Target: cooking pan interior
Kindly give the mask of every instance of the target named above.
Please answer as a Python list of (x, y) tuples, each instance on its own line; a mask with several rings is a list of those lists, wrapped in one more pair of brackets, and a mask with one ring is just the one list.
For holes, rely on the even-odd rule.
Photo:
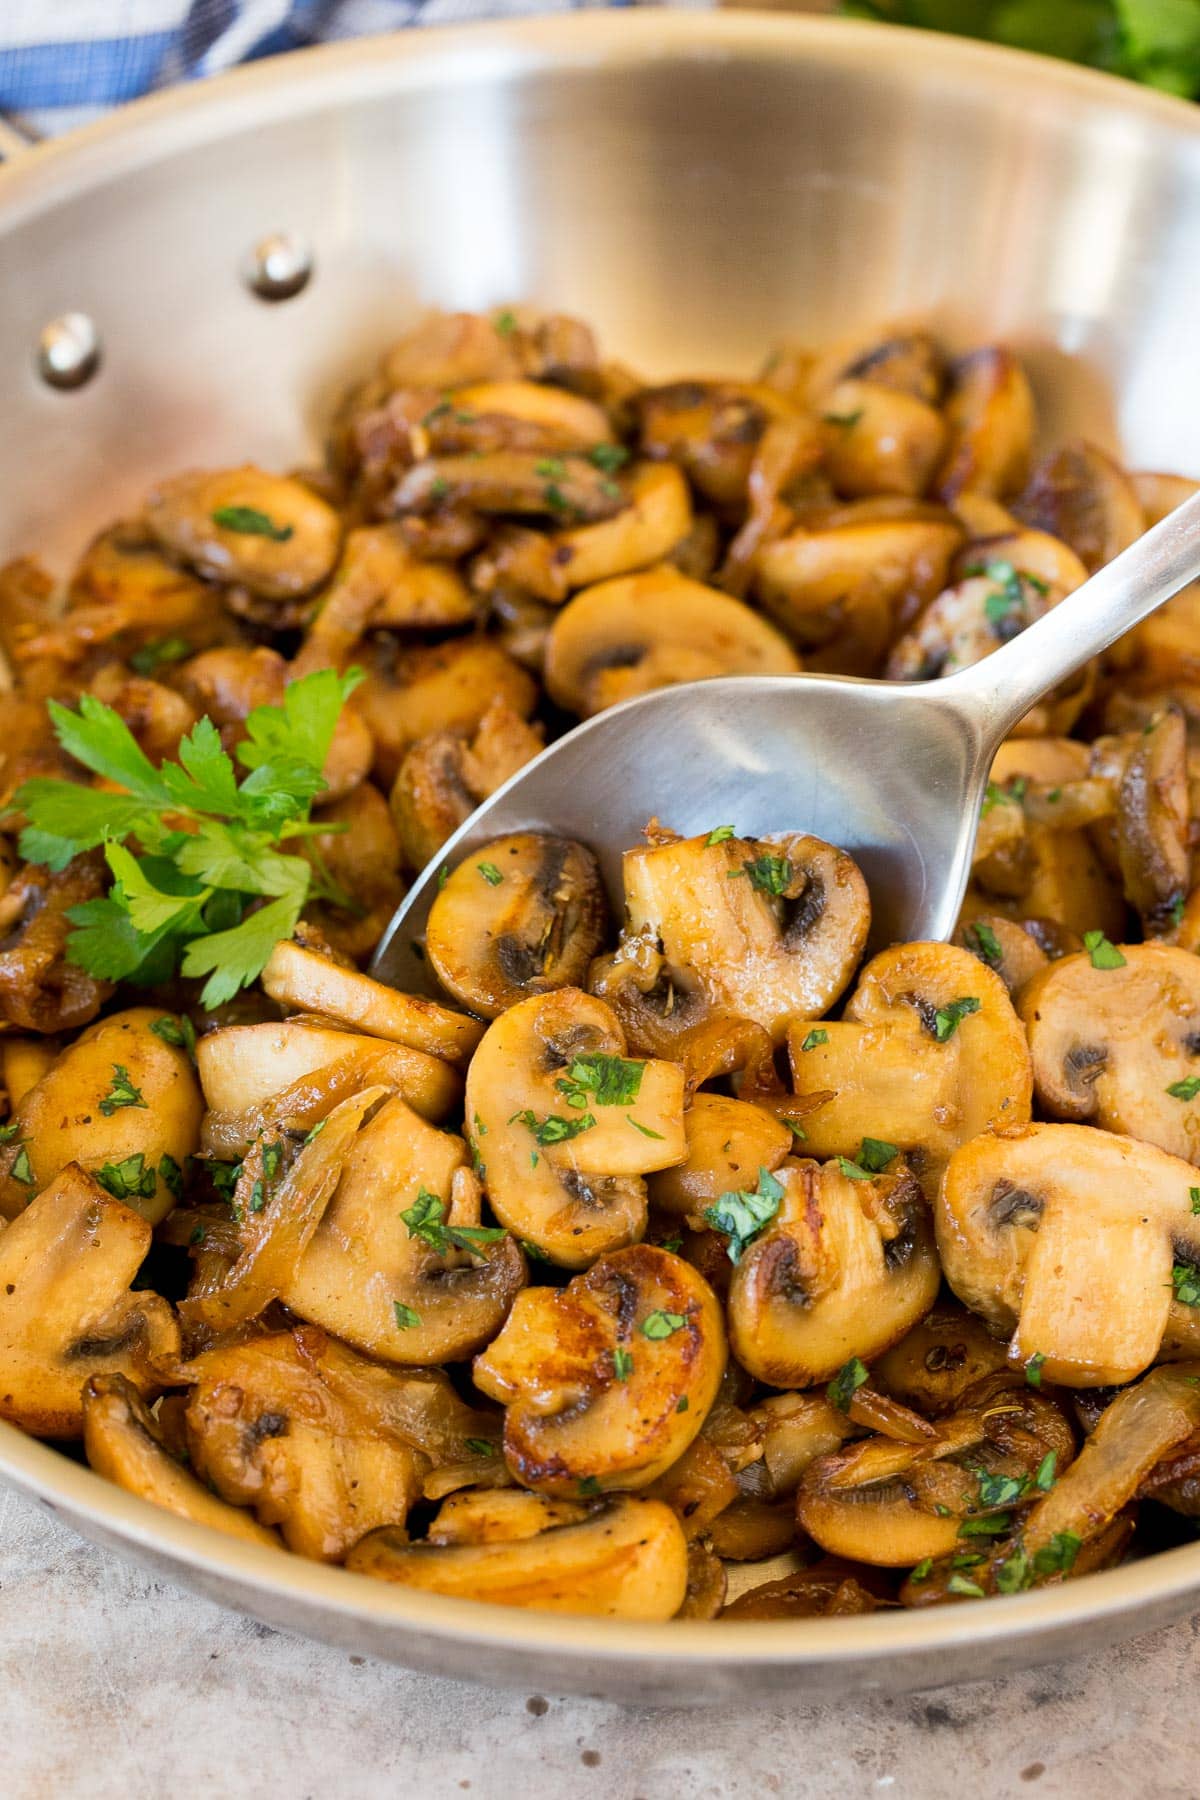
[[(39, 547), (61, 562), (165, 470), (238, 458), (283, 465), (313, 454), (335, 389), (425, 305), (479, 307), (523, 298), (593, 319), (608, 350), (650, 374), (750, 370), (780, 335), (819, 341), (866, 321), (931, 314), (959, 341), (1000, 335), (1028, 357), (1049, 427), (1121, 441), (1133, 463), (1199, 471), (1200, 360), (1194, 331), (1195, 273), (1200, 245), (1200, 136), (1185, 129), (1186, 110), (1118, 83), (937, 38), (801, 20), (632, 14), (427, 35), (301, 56), (134, 109), (132, 118), (13, 170), (0, 216), (0, 549)], [(90, 314), (104, 341), (101, 373), (73, 394), (48, 390), (34, 372), (34, 345), (45, 322), (70, 309)], [(307, 290), (284, 304), (264, 304), (239, 277), (250, 248), (280, 229), (307, 241), (317, 265)]]
[[(98, 526), (135, 505), (156, 476), (183, 466), (253, 460), (282, 467), (314, 457), (336, 392), (425, 306), (484, 307), (519, 300), (582, 314), (598, 326), (606, 350), (651, 375), (751, 369), (781, 336), (817, 342), (880, 318), (931, 316), (958, 344), (997, 336), (1019, 348), (1034, 376), (1048, 436), (1079, 430), (1122, 448), (1132, 463), (1200, 474), (1200, 360), (1195, 329), (1195, 277), (1200, 258), (1200, 123), (1183, 105), (1055, 65), (924, 35), (786, 18), (624, 12), (395, 39), (303, 55), (133, 108), (125, 117), (17, 162), (0, 183), (0, 556), (35, 549), (61, 572)], [(157, 1512), (0, 1426), (0, 1472), (61, 1508), (83, 1530), (258, 1616), (445, 1672), (646, 1699), (707, 1699), (778, 1692), (801, 1672), (810, 1694), (899, 1687), (998, 1670), (1143, 1628), (1185, 1611), (1200, 1575), (1200, 1549), (977, 1611), (731, 1628), (633, 1628), (448, 1605), (237, 1545)], [(74, 392), (55, 392), (37, 377), (35, 353), (40, 328), (68, 310), (89, 314), (104, 343), (99, 374)], [(312, 249), (316, 273), (295, 299), (264, 304), (241, 279), (250, 247), (273, 231), (289, 232)]]

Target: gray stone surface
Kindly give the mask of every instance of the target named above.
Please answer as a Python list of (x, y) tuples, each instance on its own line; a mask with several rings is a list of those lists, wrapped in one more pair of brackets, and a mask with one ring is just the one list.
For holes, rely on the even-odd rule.
[(0, 1797), (4, 1800), (167, 1800), (165, 1796), (361, 1800), (397, 1795), (430, 1800), (706, 1800), (769, 1795), (832, 1800), (1000, 1800), (1011, 1795), (1033, 1800), (1182, 1800), (1200, 1791), (1200, 1735), (1196, 1724), (1197, 1622), (1155, 1634), (1113, 1651), (1009, 1679), (872, 1704), (700, 1712), (650, 1712), (546, 1695), (505, 1694), (416, 1675), (270, 1631), (159, 1582), (83, 1542), (24, 1500), (0, 1491)]

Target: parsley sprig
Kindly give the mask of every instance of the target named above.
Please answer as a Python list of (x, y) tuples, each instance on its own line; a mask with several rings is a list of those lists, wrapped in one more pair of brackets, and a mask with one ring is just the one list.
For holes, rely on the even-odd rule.
[(419, 1189), (417, 1201), (410, 1207), (401, 1211), (400, 1217), (407, 1227), (409, 1237), (419, 1237), (443, 1257), (454, 1247), (473, 1254), (481, 1254), (481, 1246), (500, 1241), (506, 1234), (502, 1228), (459, 1226), (445, 1223), (446, 1205), (442, 1199), (426, 1190), (423, 1185)]
[(111, 786), (94, 788), (55, 778), (34, 778), (18, 789), (11, 805), (27, 817), (19, 847), (24, 860), (60, 871), (77, 855), (102, 846), (114, 881), (108, 894), (70, 909), (67, 960), (102, 979), (158, 983), (179, 970), (185, 977), (207, 977), (201, 999), (208, 1009), (220, 1005), (258, 977), (276, 942), (290, 936), (309, 897), (344, 900), (330, 880), (305, 856), (281, 851), (279, 844), (331, 828), (310, 823), (310, 807), (326, 786), (322, 772), (342, 706), (362, 676), (322, 669), (288, 686), (282, 705), (257, 707), (249, 714), (235, 758), (248, 773), (241, 780), (212, 720), (204, 717), (180, 743), (178, 761), (152, 765), (117, 712), (87, 693), (76, 711), (52, 701), (47, 704), (58, 742), (74, 759)]

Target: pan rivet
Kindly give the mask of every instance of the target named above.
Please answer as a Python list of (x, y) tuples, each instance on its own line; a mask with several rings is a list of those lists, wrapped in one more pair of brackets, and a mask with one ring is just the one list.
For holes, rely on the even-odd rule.
[(97, 371), (102, 356), (99, 335), (91, 318), (82, 312), (68, 312), (48, 322), (38, 336), (37, 366), (40, 376), (49, 385), (60, 390), (71, 390), (86, 384)]
[(290, 299), (302, 291), (312, 276), (314, 263), (312, 253), (304, 242), (288, 233), (281, 232), (267, 235), (255, 245), (244, 265), (243, 276), (247, 286), (261, 299), (274, 302)]

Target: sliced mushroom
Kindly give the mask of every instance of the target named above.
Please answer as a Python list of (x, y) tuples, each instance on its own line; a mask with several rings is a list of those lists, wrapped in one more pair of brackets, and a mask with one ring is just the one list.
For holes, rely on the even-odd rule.
[[(664, 1500), (677, 1515), (690, 1544), (709, 1534), (717, 1517), (739, 1498), (739, 1488), (728, 1461), (717, 1446), (709, 1440), (702, 1430), (686, 1450), (646, 1489), (648, 1497)], [(706, 1427), (714, 1415), (710, 1412)]]
[(382, 1361), (406, 1366), (466, 1358), (495, 1335), (525, 1277), (525, 1261), (516, 1243), (501, 1231), (481, 1226), (479, 1183), (466, 1167), (467, 1151), (461, 1138), (434, 1129), (396, 1097), (390, 1097), (358, 1132), (342, 1163), (338, 1186), (280, 1294), (292, 1311)]
[[(381, 1525), (403, 1526), (411, 1506), (419, 1499), (431, 1459), (404, 1437), (403, 1420), (412, 1401), (408, 1392), (445, 1382), (445, 1377), (424, 1372), (410, 1377), (380, 1368), (341, 1345), (320, 1343), (321, 1334), (301, 1329), (213, 1346), (185, 1370), (192, 1385), (186, 1413), (187, 1441), (192, 1467), (226, 1502), (253, 1509), (263, 1526), (279, 1526), (289, 1550), (318, 1560), (339, 1561), (359, 1538)], [(353, 1371), (342, 1385), (326, 1378), (325, 1361)], [(357, 1392), (366, 1385), (375, 1406), (360, 1404)]]
[(285, 600), (309, 593), (330, 575), (338, 554), (341, 530), (338, 514), (301, 482), (267, 473), (251, 465), (215, 472), (188, 472), (160, 485), (149, 497), (143, 517), (155, 540), (203, 575), (224, 582), (240, 584), (267, 600)]
[(1155, 932), (1170, 924), (1190, 884), (1191, 858), (1190, 814), (1186, 727), (1181, 711), (1170, 706), (1138, 732), (1096, 740), (1092, 748), (1091, 765), (1093, 772), (1111, 781), (1116, 789), (1115, 854), (1127, 899), (1139, 910), (1148, 931)]
[(956, 1146), (992, 1126), (1024, 1123), (1031, 1116), (1032, 1080), (1025, 1033), (1000, 978), (968, 952), (947, 944), (908, 944), (885, 951), (866, 966), (840, 1020), (814, 1027), (796, 1021), (788, 1032), (795, 1092), (800, 1103), (807, 1152), (817, 1157), (855, 1157), (864, 1138), (876, 1139), (913, 1153), (916, 1169), (928, 1182)]
[(873, 1362), (872, 1376), (890, 1394), (923, 1414), (946, 1414), (959, 1406), (966, 1391), (985, 1377), (1003, 1371), (1007, 1365), (1007, 1341), (997, 1338), (976, 1315), (948, 1300), (939, 1303), (898, 1342)]
[(793, 1131), (762, 1106), (715, 1093), (697, 1092), (685, 1116), (687, 1155), (684, 1161), (649, 1177), (650, 1204), (673, 1215), (699, 1217), (723, 1195), (754, 1187), (760, 1169), (777, 1170), (791, 1148)]
[(844, 378), (831, 389), (821, 404), (826, 468), (839, 494), (855, 498), (888, 493), (916, 498), (923, 495), (943, 454), (948, 429), (936, 407), (905, 391), (865, 376)]
[(793, 1494), (806, 1468), (817, 1459), (839, 1449), (847, 1439), (859, 1435), (860, 1430), (840, 1408), (834, 1406), (823, 1393), (786, 1393), (770, 1395), (758, 1402), (749, 1415), (762, 1429), (762, 1465), (767, 1477), (766, 1494), (772, 1500)]
[(1035, 935), (1024, 926), (997, 914), (974, 913), (969, 922), (960, 923), (953, 942), (969, 951), (999, 975), (1010, 995), (1015, 997), (1023, 985), (1046, 968), (1050, 959)]
[(162, 1389), (156, 1368), (177, 1358), (181, 1339), (171, 1307), (155, 1293), (128, 1290), (151, 1246), (151, 1227), (142, 1216), (104, 1193), (77, 1165), (68, 1165), (0, 1235), (0, 1415), (38, 1437), (74, 1438), (83, 1432), (83, 1387), (92, 1375), (124, 1374), (145, 1397)]
[(935, 1436), (915, 1444), (880, 1436), (863, 1439), (809, 1465), (797, 1493), (798, 1524), (828, 1552), (870, 1564), (902, 1567), (986, 1544), (993, 1520), (1003, 1530), (1013, 1509), (1038, 1493), (1034, 1478), (1044, 1467), (1061, 1474), (1074, 1456), (1074, 1434), (1059, 1404), (1010, 1375), (989, 1376), (967, 1391), (958, 1410), (938, 1423)]
[(1069, 956), (1049, 966), (1022, 991), (1018, 1007), (1028, 1031), (1038, 1100), (1054, 1118), (1092, 1124), (1143, 1140), (1190, 1162), (1200, 1162), (1200, 1108), (1187, 1096), (1190, 1088), (1200, 1093), (1200, 963), (1190, 950), (1147, 944)]
[(200, 1092), (177, 1015), (136, 1007), (112, 1015), (85, 1031), (63, 1052), (15, 1108), (8, 1142), (0, 1154), (0, 1214), (12, 1219), (69, 1164), (80, 1164), (115, 1198), (126, 1202), (154, 1225), (168, 1213), (182, 1191), (184, 1161), (198, 1148), (202, 1104)]
[(823, 1167), (809, 1161), (785, 1163), (777, 1178), (783, 1192), (778, 1211), (765, 1232), (739, 1255), (727, 1302), (731, 1345), (740, 1363), (761, 1380), (780, 1388), (809, 1386), (831, 1379), (852, 1355), (870, 1359), (901, 1338), (932, 1305), (941, 1279), (930, 1217), (919, 1183), (906, 1167), (873, 1176), (848, 1160)]
[(498, 450), (489, 452), (431, 457), (414, 465), (400, 480), (391, 498), (392, 511), (426, 513), (444, 505), (465, 507), (477, 513), (526, 514), (551, 518), (561, 523), (610, 518), (619, 510), (625, 497), (619, 485), (588, 459), (574, 454), (548, 457), (535, 451)]
[(406, 865), (420, 871), (477, 806), (545, 747), (542, 726), (529, 724), (499, 698), (487, 708), (473, 737), (455, 732), (437, 732), (412, 747), (405, 755), (389, 797)]
[(365, 781), (344, 797), (313, 808), (311, 824), (321, 828), (293, 846), (311, 861), (337, 894), (337, 899), (308, 901), (304, 917), (313, 923), (333, 949), (354, 961), (370, 956), (406, 890), (399, 871), (401, 842), (386, 801), (372, 783)]
[(41, 1079), (55, 1062), (63, 1047), (60, 1039), (46, 1037), (40, 1038), (11, 1035), (0, 1038), (0, 1072), (10, 1111), (15, 1110), (25, 1096)]
[(349, 1031), (326, 1020), (301, 1016), (279, 1022), (228, 1026), (203, 1036), (196, 1045), (199, 1073), (209, 1111), (204, 1122), (205, 1148), (218, 1155), (241, 1155), (254, 1138), (269, 1130), (303, 1134), (317, 1124), (346, 1093), (380, 1082), (393, 1089), (418, 1113), (436, 1123), (461, 1100), (462, 1079), (446, 1062), (401, 1044)]
[(494, 1211), (503, 1224), (549, 1259), (568, 1268), (584, 1268), (602, 1254), (640, 1240), (646, 1223), (645, 1173), (670, 1166), (685, 1156), (683, 1070), (666, 1061), (628, 1059), (624, 1036), (613, 1013), (601, 1000), (567, 987), (517, 1003), (491, 1025), (472, 1060), (467, 1078), (466, 1113), (477, 1163)]
[(688, 487), (678, 469), (672, 464), (638, 463), (616, 486), (625, 503), (610, 519), (544, 533), (518, 527), (502, 528), (475, 563), (471, 577), (479, 592), (490, 593), (506, 583), (551, 604), (560, 604), (572, 591), (639, 570), (666, 559), (692, 529), (694, 521)]
[(873, 1612), (889, 1604), (891, 1594), (877, 1590), (880, 1584), (866, 1585), (871, 1572), (836, 1558), (828, 1558), (816, 1566), (803, 1568), (745, 1591), (723, 1609), (722, 1621), (740, 1622), (802, 1618), (855, 1616)]
[(159, 1427), (133, 1383), (120, 1374), (90, 1376), (83, 1390), (83, 1439), (89, 1466), (121, 1488), (183, 1518), (254, 1544), (277, 1549), (282, 1547), (276, 1533), (257, 1523), (250, 1513), (219, 1498), (168, 1452)]
[(673, 1512), (659, 1501), (619, 1498), (586, 1512), (575, 1523), (550, 1523), (547, 1529), (506, 1542), (409, 1544), (402, 1535), (387, 1529), (369, 1535), (348, 1555), (347, 1566), (363, 1574), (451, 1596), (542, 1610), (661, 1621), (673, 1617), (685, 1598), (688, 1574), (687, 1543)]
[(1144, 529), (1144, 511), (1131, 479), (1108, 454), (1080, 439), (1060, 448), (1036, 467), (1023, 491), (1012, 502), (1013, 510), (1023, 521), (1068, 543), (1091, 574), (1135, 541)]
[(1200, 1221), (1191, 1209), (1194, 1166), (1145, 1143), (1081, 1125), (1030, 1125), (1001, 1136), (981, 1135), (955, 1152), (945, 1172), (936, 1212), (938, 1243), (947, 1280), (960, 1298), (997, 1330), (1013, 1333), (1009, 1359), (1023, 1365), (1035, 1360), (1046, 1379), (1080, 1388), (1130, 1381), (1165, 1349), (1193, 1350), (1200, 1345), (1200, 1311), (1190, 1303), (1200, 1251)]
[(881, 332), (873, 328), (836, 341), (818, 354), (802, 377), (805, 401), (816, 410), (823, 410), (833, 389), (844, 380), (862, 380), (918, 399), (933, 407), (940, 402), (945, 381), (944, 357), (935, 341), (927, 331), (900, 326)]
[(112, 991), (112, 984), (93, 977), (67, 959), (66, 947), (71, 928), (69, 911), (107, 892), (110, 877), (99, 852), (75, 858), (61, 873), (25, 864), (8, 884), (0, 902), (0, 1021), (10, 1028), (44, 1034), (73, 1030), (93, 1020)]
[(205, 648), (228, 630), (228, 622), (214, 605), (211, 587), (165, 555), (141, 521), (121, 521), (94, 538), (70, 577), (64, 627), (81, 646), (104, 644), (139, 667), (138, 654), (155, 669)]
[(666, 563), (640, 573), (600, 583), (577, 594), (556, 618), (546, 641), (545, 683), (557, 703), (586, 717), (631, 696), (678, 683), (730, 674), (783, 674), (797, 672), (800, 663), (784, 638), (771, 625), (730, 596), (688, 579)]
[(945, 586), (951, 559), (962, 542), (962, 528), (947, 511), (916, 502), (871, 500), (806, 512), (791, 532), (762, 548), (756, 560), (755, 589), (765, 608), (804, 654), (807, 667), (835, 673), (874, 674), (895, 636)]
[(1159, 522), (1200, 489), (1200, 483), (1181, 476), (1154, 472), (1136, 472), (1128, 476), (1143, 512), (1143, 529), (1148, 529)]
[(490, 841), (472, 853), (450, 874), (430, 908), (425, 941), (427, 957), (439, 981), (453, 998), (490, 1020), (523, 998), (557, 988), (582, 985), (604, 935), (609, 910), (595, 857), (583, 844), (532, 832)]
[(365, 656), (366, 678), (352, 698), (351, 707), (368, 726), (375, 745), (375, 776), (386, 790), (395, 780), (405, 755), (414, 745), (433, 734), (446, 731), (470, 735), (477, 731), (486, 712), (498, 699), (523, 719), (533, 711), (538, 689), (530, 674), (497, 644), (482, 636), (475, 635), (399, 652), (383, 641)]
[(652, 979), (666, 980), (680, 1003), (670, 1008), (678, 1030), (694, 1025), (706, 1010), (730, 1014), (760, 1024), (777, 1044), (783, 1040), (790, 1019), (820, 1016), (837, 999), (858, 964), (869, 928), (870, 904), (865, 882), (854, 860), (816, 837), (790, 833), (761, 839), (723, 837), (717, 832), (684, 840), (657, 828), (652, 843), (626, 851), (623, 868), (628, 914), (628, 955), (638, 959), (645, 939), (657, 945), (661, 964)]
[(282, 1005), (299, 1012), (321, 1014), (328, 1020), (463, 1067), (478, 1043), (483, 1031), (478, 1022), (422, 997), (406, 995), (357, 971), (326, 952), (319, 937), (301, 927), (295, 939), (278, 942), (261, 976), (263, 990)]
[(1021, 490), (1028, 473), (1036, 423), (1034, 399), (1026, 376), (1016, 357), (1005, 348), (983, 347), (956, 362), (944, 413), (951, 437), (934, 485), (939, 497), (952, 502), (965, 490), (1004, 500)]
[(693, 486), (717, 507), (736, 508), (743, 502), (756, 449), (771, 420), (795, 416), (795, 408), (776, 390), (764, 384), (683, 380), (660, 387), (644, 389), (639, 397), (643, 452), (657, 460), (669, 460), (681, 466)]
[(727, 1357), (720, 1304), (704, 1279), (684, 1259), (644, 1243), (603, 1257), (564, 1288), (526, 1288), (517, 1298), (505, 1327), (473, 1364), (474, 1384), (505, 1407), (504, 1455), (520, 1484), (559, 1497), (587, 1496), (601, 1491), (646, 1487), (674, 1464), (697, 1436), (717, 1394)]
[(336, 572), (297, 657), (294, 670), (299, 674), (323, 667), (344, 668), (361, 638), (368, 630), (447, 630), (473, 623), (477, 607), (461, 575), (444, 563), (420, 559), (411, 551), (398, 525), (386, 523), (361, 527), (348, 533)]

